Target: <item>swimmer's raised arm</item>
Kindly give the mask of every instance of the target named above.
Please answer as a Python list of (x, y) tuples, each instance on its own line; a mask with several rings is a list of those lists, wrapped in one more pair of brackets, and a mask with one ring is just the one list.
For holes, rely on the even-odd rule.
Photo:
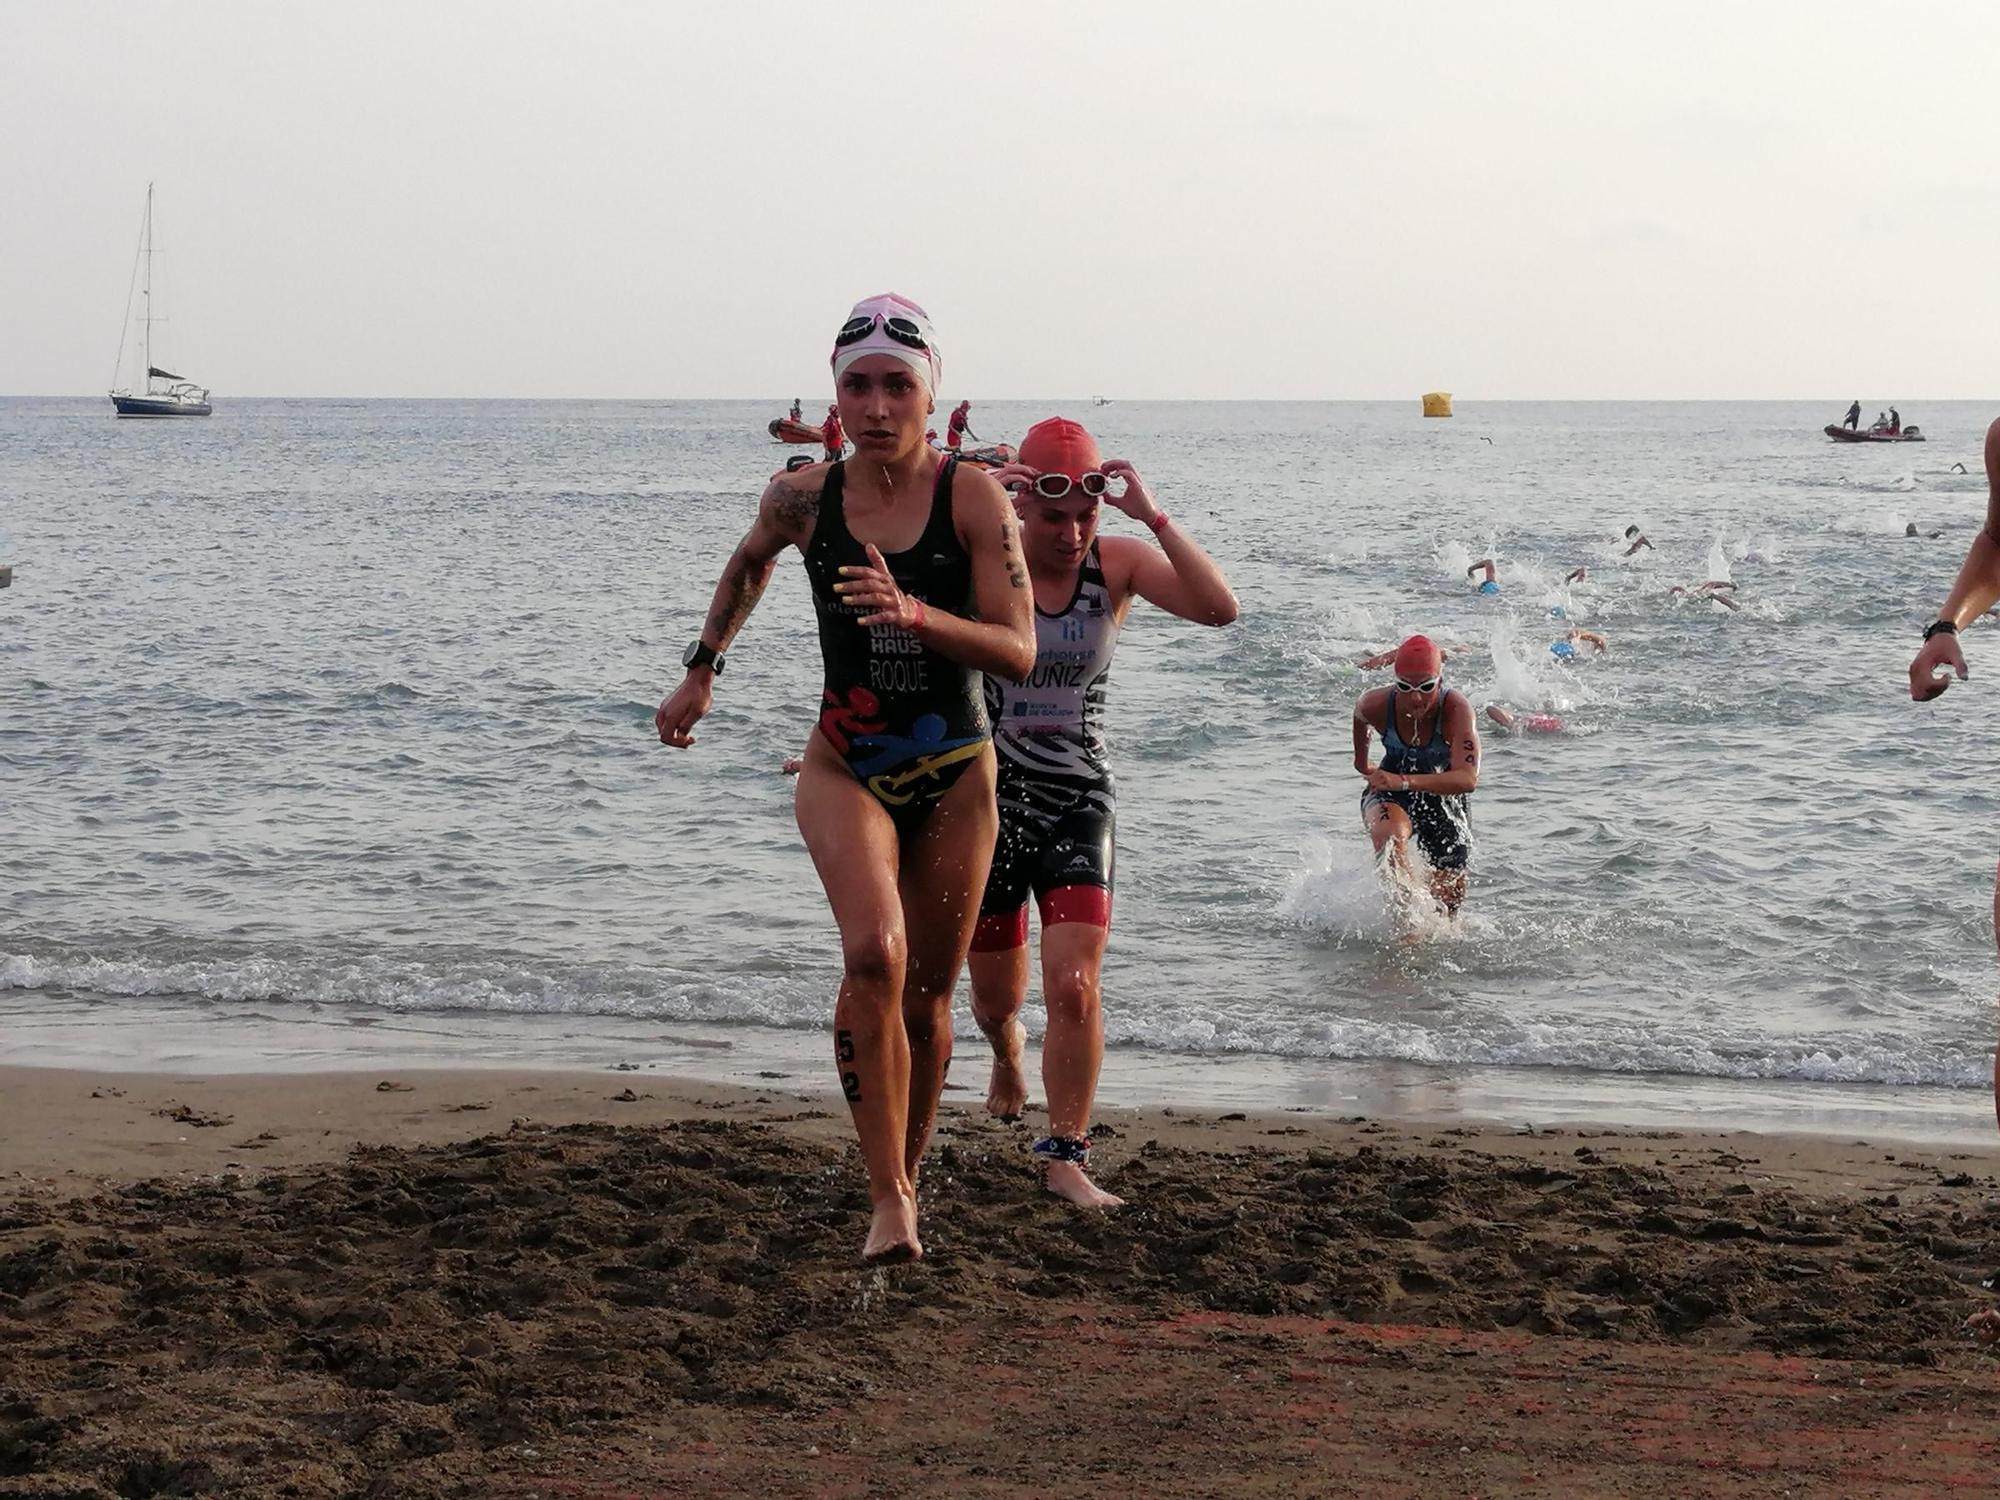
[(1950, 593), (1909, 670), (1911, 693), (1915, 701), (1926, 701), (1944, 692), (1953, 678), (1939, 673), (1955, 673), (1959, 680), (1966, 680), (1970, 674), (1955, 633), (2000, 601), (2000, 419), (1988, 428), (1984, 448), (1984, 461), (1989, 484), (1989, 498), (1985, 523), (1973, 542)]

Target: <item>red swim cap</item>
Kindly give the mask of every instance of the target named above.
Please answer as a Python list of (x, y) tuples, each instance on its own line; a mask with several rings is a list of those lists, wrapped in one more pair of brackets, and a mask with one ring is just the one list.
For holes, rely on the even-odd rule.
[(1411, 681), (1418, 681), (1441, 674), (1444, 656), (1439, 648), (1429, 637), (1419, 634), (1407, 638), (1397, 650), (1394, 662), (1394, 671), (1399, 678)]
[(1077, 481), (1088, 471), (1101, 471), (1101, 458), (1096, 440), (1081, 424), (1069, 419), (1054, 417), (1035, 424), (1024, 436), (1018, 450), (1018, 461), (1042, 473), (1062, 473)]

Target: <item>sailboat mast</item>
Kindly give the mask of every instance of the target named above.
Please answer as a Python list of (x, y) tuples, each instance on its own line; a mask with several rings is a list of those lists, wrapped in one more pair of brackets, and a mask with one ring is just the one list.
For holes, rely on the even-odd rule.
[(150, 334), (152, 318), (150, 310), (150, 294), (153, 252), (152, 235), (153, 183), (149, 181), (145, 214), (143, 255), (145, 262), (142, 314), (145, 326), (144, 351), (146, 389), (150, 391), (152, 382), (152, 363), (150, 351)]

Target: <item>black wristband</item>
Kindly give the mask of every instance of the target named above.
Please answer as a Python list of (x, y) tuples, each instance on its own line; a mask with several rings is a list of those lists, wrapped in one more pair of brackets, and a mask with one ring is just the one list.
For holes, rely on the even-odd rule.
[(1924, 630), (1923, 639), (1927, 642), (1940, 633), (1954, 635), (1958, 634), (1956, 624), (1947, 619), (1940, 619), (1935, 621)]

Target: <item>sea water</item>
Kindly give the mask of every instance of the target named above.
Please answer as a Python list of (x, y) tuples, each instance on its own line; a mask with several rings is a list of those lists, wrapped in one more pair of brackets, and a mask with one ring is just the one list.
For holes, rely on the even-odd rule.
[[(1941, 403), (1919, 412), (1928, 445), (1834, 446), (1818, 430), (1840, 404), (1462, 404), (1453, 420), (1422, 420), (1415, 400), (1395, 403), (979, 403), (979, 431), (1007, 440), (1056, 411), (1084, 419), (1226, 569), (1243, 603), (1236, 626), (1208, 630), (1136, 603), (1109, 686), (1119, 793), (1119, 891), (1104, 990), (1110, 1044), (1166, 1081), (1216, 1067), (1358, 1059), (1546, 1084), (1560, 1078), (1937, 1088), (1978, 1110), (1995, 1036), (1990, 889), (1999, 639), (1984, 621), (1964, 637), (1974, 678), (1927, 706), (1909, 702), (1904, 671), (1984, 512), (1983, 406)], [(613, 1026), (628, 1051), (652, 1035), (820, 1037), (838, 979), (837, 942), (778, 767), (812, 729), (820, 675), (810, 602), (793, 553), (738, 640), (692, 751), (659, 746), (650, 720), (782, 449), (763, 430), (783, 403), (221, 402), (209, 421), (117, 423), (101, 401), (0, 401), (0, 560), (18, 566), (0, 617), (0, 1061), (132, 1060), (171, 1032), (179, 1067), (269, 1024), (336, 1061), (356, 1026), (410, 1027), (436, 1048)], [(1561, 715), (1564, 734), (1486, 737), (1470, 898), (1457, 928), (1398, 944), (1357, 813), (1351, 705), (1384, 677), (1354, 663), (1416, 630), (1455, 647), (1446, 679), (1473, 701)], [(1556, 605), (1612, 646), (1558, 662)], [(1737, 611), (1668, 590), (1732, 580)], [(1477, 595), (1464, 569), (1490, 556), (1503, 591)], [(1107, 506), (1106, 534), (1149, 537)], [(1623, 557), (1634, 523), (1655, 547)]]

